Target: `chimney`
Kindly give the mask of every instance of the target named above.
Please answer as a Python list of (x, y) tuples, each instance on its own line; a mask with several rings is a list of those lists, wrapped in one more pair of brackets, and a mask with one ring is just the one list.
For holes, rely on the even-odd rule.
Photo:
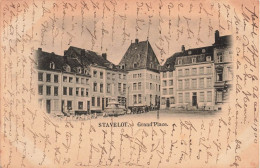
[(215, 43), (217, 43), (219, 39), (219, 31), (217, 29), (215, 32)]
[(137, 39), (135, 39), (135, 44), (138, 44), (139, 40)]
[(185, 50), (185, 46), (183, 44), (182, 46), (182, 52), (186, 51)]
[(107, 54), (106, 53), (102, 53), (102, 55), (103, 59), (107, 60)]

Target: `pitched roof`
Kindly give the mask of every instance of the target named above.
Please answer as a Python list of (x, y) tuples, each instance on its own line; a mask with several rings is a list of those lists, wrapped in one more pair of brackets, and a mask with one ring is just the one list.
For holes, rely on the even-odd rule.
[(176, 62), (178, 58), (182, 57), (183, 59), (183, 64), (190, 62), (191, 62), (192, 57), (196, 56), (197, 57), (196, 60), (198, 62), (203, 62), (206, 60), (206, 56), (211, 56), (211, 60), (213, 60), (213, 46), (208, 46), (206, 47), (194, 48), (186, 50), (185, 50), (182, 52), (178, 52), (174, 53), (171, 57), (168, 58), (164, 64), (161, 69), (161, 71), (170, 71), (175, 70), (175, 65), (177, 64)]
[(36, 59), (38, 62), (38, 69), (43, 70), (52, 70), (50, 66), (50, 64), (52, 61), (55, 65), (55, 70), (60, 71), (63, 69), (64, 61), (63, 57), (59, 55), (54, 54), (56, 53), (51, 53), (45, 52), (40, 49), (37, 49), (35, 55), (36, 53), (35, 57), (36, 55)]
[(128, 49), (121, 60), (119, 64), (119, 66), (125, 66), (125, 70), (144, 69), (158, 70), (158, 66), (160, 65), (158, 60), (148, 40), (139, 42), (137, 38), (136, 41), (133, 43), (131, 43)]
[(65, 51), (65, 56), (67, 56), (69, 58), (73, 59), (73, 58), (78, 60), (82, 65), (87, 66), (91, 65), (95, 65), (110, 69), (115, 69), (116, 67), (113, 63), (104, 58), (100, 55), (99, 55), (95, 52), (88, 50), (83, 49), (72, 46), (70, 46), (68, 50)]

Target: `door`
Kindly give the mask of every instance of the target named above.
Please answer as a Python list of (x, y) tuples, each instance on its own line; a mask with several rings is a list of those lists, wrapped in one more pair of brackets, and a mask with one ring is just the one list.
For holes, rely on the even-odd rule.
[(192, 106), (197, 106), (197, 94), (198, 93), (194, 92), (192, 98)]
[(90, 109), (90, 101), (87, 101), (87, 109), (89, 115)]
[(50, 113), (51, 111), (51, 100), (46, 100), (46, 107), (47, 113)]
[(166, 107), (169, 108), (170, 106), (170, 100), (171, 99), (167, 98), (166, 103)]
[(102, 100), (102, 110), (104, 110), (104, 102), (105, 102), (103, 97)]
[(64, 112), (64, 100), (62, 100), (61, 107), (61, 111)]

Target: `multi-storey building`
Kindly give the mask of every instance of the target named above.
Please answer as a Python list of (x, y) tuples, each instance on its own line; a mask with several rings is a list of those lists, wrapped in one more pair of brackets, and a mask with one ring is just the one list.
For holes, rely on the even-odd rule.
[(232, 41), (231, 36), (221, 36), (219, 35), (219, 31), (215, 31), (215, 43), (213, 44), (214, 48), (214, 56), (215, 68), (214, 70), (216, 75), (215, 76), (215, 82), (214, 84), (216, 100), (216, 105), (220, 105), (228, 101), (229, 93), (230, 95), (230, 90), (232, 89), (233, 71), (233, 58)]
[(129, 107), (138, 106), (159, 106), (160, 86), (160, 76), (159, 71), (160, 65), (158, 60), (148, 40), (139, 42), (137, 38), (134, 43), (131, 44), (125, 54), (121, 60), (119, 64), (119, 68), (127, 72), (127, 88), (128, 92), (127, 97), (129, 97), (129, 101), (127, 103)]
[[(82, 49), (74, 47), (70, 47), (68, 50), (64, 51), (64, 56), (59, 56), (53, 53), (43, 52), (40, 48), (36, 53), (38, 61), (39, 84), (38, 88), (39, 96), (39, 102), (42, 106), (49, 113), (59, 114), (61, 112), (65, 114), (71, 113), (70, 114), (86, 112), (99, 112), (105, 108), (109, 102), (110, 98), (114, 98), (118, 99), (121, 105), (125, 105), (126, 99), (126, 72), (120, 70), (108, 60), (106, 54), (99, 55), (92, 51)], [(109, 78), (109, 74), (112, 74), (111, 78)]]
[(174, 54), (169, 58), (165, 62), (161, 69), (161, 84), (162, 88), (161, 95), (161, 108), (178, 107), (189, 109), (202, 109), (211, 110), (219, 108), (218, 104), (222, 104), (226, 101), (232, 85), (233, 74), (232, 65), (233, 58), (232, 55), (232, 51), (231, 36), (219, 36), (219, 32), (216, 30), (215, 37), (215, 43), (211, 46), (191, 49), (185, 50), (185, 46), (182, 46), (182, 51)]

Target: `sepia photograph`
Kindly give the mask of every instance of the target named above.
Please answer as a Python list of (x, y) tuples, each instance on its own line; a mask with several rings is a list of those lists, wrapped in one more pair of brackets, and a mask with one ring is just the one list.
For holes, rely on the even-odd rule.
[(88, 167), (123, 168), (131, 167), (156, 168), (259, 168), (259, 0), (208, 0), (129, 0), (17, 0), (13, 1), (1, 0), (0, 5), (0, 87), (0, 168), (84, 168)]

